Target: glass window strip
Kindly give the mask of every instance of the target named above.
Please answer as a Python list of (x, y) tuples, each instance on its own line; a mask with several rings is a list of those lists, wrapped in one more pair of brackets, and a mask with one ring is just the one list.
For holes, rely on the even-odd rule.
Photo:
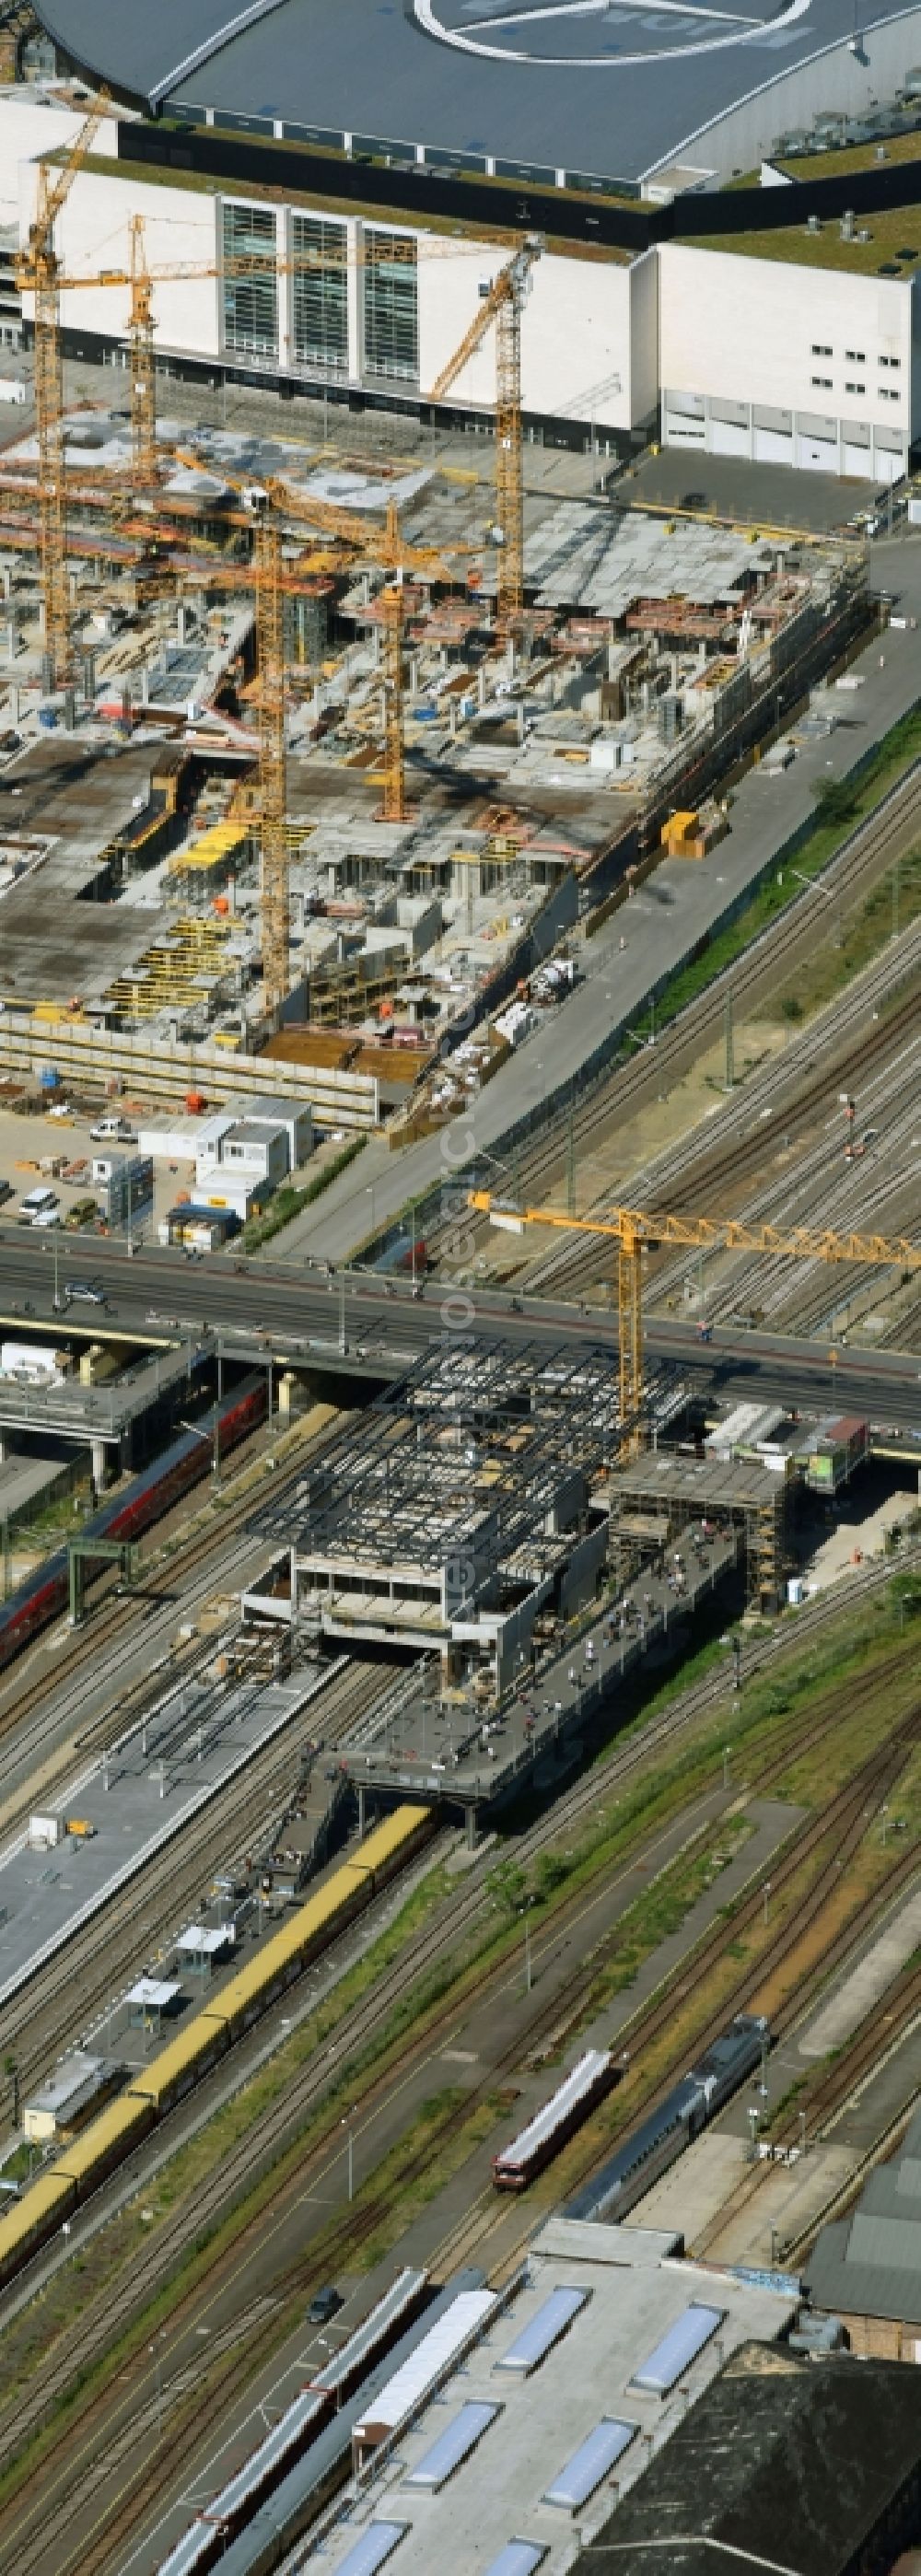
[[(278, 359), (278, 294), (276, 217), (273, 209), (226, 203), (223, 208), (223, 251), (226, 268), (222, 282), (224, 347), (237, 353)], [(243, 260), (252, 263), (245, 274), (233, 274), (236, 263)]]
[(366, 374), (389, 380), (417, 383), (419, 368), (417, 248), (414, 236), (394, 234), (367, 227), (364, 233), (363, 293), (364, 361)]
[(345, 375), (349, 366), (347, 234), (345, 225), (294, 214), (292, 221), (292, 321), (293, 355), (296, 363), (311, 364)]

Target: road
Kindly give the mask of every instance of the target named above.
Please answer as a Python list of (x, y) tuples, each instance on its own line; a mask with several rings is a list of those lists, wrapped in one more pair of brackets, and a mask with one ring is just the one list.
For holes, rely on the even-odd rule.
[[(704, 868), (664, 860), (650, 882), (589, 945), (585, 953), (586, 978), (555, 1012), (551, 1028), (537, 1031), (478, 1097), (459, 1126), (393, 1153), (377, 1139), (288, 1233), (291, 1247), (340, 1260), (423, 1191), (454, 1181), (459, 1163), (500, 1149), (513, 1131), (541, 1121), (549, 1094), (563, 1094), (618, 1037), (760, 876), (791, 836), (814, 816), (816, 788), (824, 781), (842, 779), (919, 699), (917, 636), (908, 625), (876, 636), (851, 667), (859, 686), (835, 696), (836, 726), (830, 737), (802, 745), (792, 765), (772, 778), (762, 766), (752, 769), (735, 790), (730, 833)], [(921, 544), (904, 535), (872, 548), (871, 585), (898, 595), (899, 613), (921, 616)]]
[[(366, 1382), (395, 1377), (443, 1334), (503, 1338), (510, 1348), (596, 1342), (617, 1336), (615, 1322), (561, 1300), (513, 1297), (491, 1286), (467, 1298), (450, 1283), (429, 1281), (415, 1298), (407, 1281), (383, 1285), (371, 1274), (342, 1274), (335, 1281), (289, 1264), (240, 1272), (229, 1259), (190, 1264), (183, 1255), (158, 1248), (128, 1256), (126, 1245), (104, 1239), (68, 1248), (62, 1278), (97, 1278), (109, 1292), (109, 1311), (75, 1303), (67, 1323), (90, 1338), (107, 1328), (147, 1343), (171, 1344), (211, 1328), (236, 1355), (275, 1366), (289, 1359), (337, 1374), (343, 1323), (346, 1369)], [(845, 1344), (717, 1324), (710, 1345), (702, 1346), (692, 1321), (651, 1319), (645, 1340), (650, 1357), (706, 1370), (721, 1391), (827, 1409), (840, 1402), (880, 1423), (921, 1432), (921, 1363), (910, 1352), (850, 1350)], [(53, 1272), (48, 1248), (25, 1233), (0, 1234), (0, 1330), (20, 1330), (27, 1301), (30, 1325), (61, 1335), (61, 1318), (53, 1313)]]

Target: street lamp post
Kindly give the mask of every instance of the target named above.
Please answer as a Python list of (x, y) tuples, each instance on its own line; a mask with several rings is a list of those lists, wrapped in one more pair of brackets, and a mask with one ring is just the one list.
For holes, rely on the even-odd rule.
[(212, 1481), (215, 1494), (219, 1494), (221, 1490), (220, 1476), (219, 1413), (216, 1412), (211, 1435), (198, 1425), (185, 1418), (179, 1417), (179, 1427), (184, 1428), (212, 1448)]

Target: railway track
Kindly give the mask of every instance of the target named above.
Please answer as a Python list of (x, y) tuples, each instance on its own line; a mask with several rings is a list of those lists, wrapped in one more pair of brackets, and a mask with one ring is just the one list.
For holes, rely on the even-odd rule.
[[(144, 1595), (129, 1594), (109, 1604), (104, 1593), (85, 1630), (74, 1633), (59, 1664), (16, 1687), (14, 1666), (13, 1696), (0, 1706), (0, 1814), (6, 1831), (29, 1809), (28, 1784), (15, 1796), (24, 1763), (43, 1765), (59, 1736), (64, 1736), (63, 1761), (72, 1760), (74, 1739), (82, 1750), (106, 1741), (106, 1713), (117, 1710), (118, 1732), (123, 1732), (127, 1717), (160, 1689), (167, 1671), (181, 1671), (182, 1653), (157, 1651), (161, 1639), (171, 1641), (178, 1615), (196, 1607), (218, 1580), (223, 1590), (260, 1549), (260, 1541), (247, 1537), (247, 1524), (258, 1506), (258, 1494), (247, 1478), (246, 1492), (231, 1495), (213, 1522), (194, 1528), (178, 1546), (153, 1552), (144, 1560)], [(126, 1694), (124, 1673), (117, 1656), (130, 1627), (144, 1624), (150, 1645), (149, 1675)], [(305, 1450), (299, 1449), (295, 1460), (276, 1474), (272, 1496), (280, 1501), (302, 1472)], [(90, 1714), (93, 1732), (87, 1737), (78, 1732)], [(252, 1456), (242, 1462), (240, 1474), (252, 1473)], [(148, 1585), (163, 1586), (150, 1602)], [(111, 1671), (103, 1672), (107, 1651), (111, 1657)]]
[[(820, 1908), (843, 1857), (865, 1829), (867, 1800), (876, 1801), (904, 1761), (919, 1728), (919, 1712), (914, 1710), (888, 1744), (874, 1752), (857, 1776), (798, 1838), (781, 1864), (773, 1863), (773, 1885), (779, 1889), (785, 1876), (797, 1873), (814, 1852), (821, 1863), (809, 1897), (812, 1914)], [(279, 2154), (295, 2120), (320, 2098), (337, 2056), (351, 2051), (370, 2035), (372, 2024), (426, 1964), (434, 1964), (444, 1948), (444, 1924), (434, 1923), (340, 2031), (330, 2049), (319, 2052), (271, 2116), (269, 2132), (259, 2134), (259, 2166)], [(207, 2187), (209, 2198), (196, 2204), (195, 2227), (199, 2229), (239, 2197), (253, 2178), (252, 2144), (242, 2146)], [(759, 1910), (760, 1890), (756, 1885), (728, 1925), (718, 1925), (693, 1958), (693, 1984), (700, 1985), (713, 1965), (738, 1938), (740, 1926)], [(128, 2299), (116, 2288), (114, 2296), (126, 2319), (135, 2303), (153, 2291), (164, 2267), (178, 2261), (182, 2242), (160, 2242), (132, 2282)], [(647, 2048), (669, 2026), (678, 1997), (674, 1983), (630, 2026), (634, 2049)], [(372, 2229), (380, 2224), (385, 2211), (373, 2195), (367, 2207), (343, 2217), (341, 2232), (324, 2243), (324, 2260), (334, 2263), (338, 2252), (355, 2254), (356, 2227)], [(805, 1735), (794, 1717), (772, 1749), (771, 1764), (775, 1770), (789, 1760), (791, 1751), (839, 1725), (845, 1708), (841, 1693), (823, 1723)], [(64, 2391), (73, 2365), (73, 2357), (62, 2355), (55, 2371), (43, 2374), (42, 2391), (23, 2392), (27, 2410), (37, 2416)], [(509, 2071), (546, 2031), (548, 2007), (538, 2003), (530, 2014), (524, 2038), (520, 2032), (507, 2053)], [(730, 1995), (721, 1996), (717, 2016), (701, 2035), (701, 2046), (744, 2001), (752, 1980), (751, 1968)], [(49, 2530), (45, 2512), (33, 2552), (22, 2530), (17, 2530), (17, 2567), (25, 2571), (41, 2564)], [(471, 1920), (483, 1891), (469, 1888), (452, 1901), (451, 1930), (456, 1933), (458, 1912)], [(465, 2222), (466, 2241), (473, 2242), (481, 2220), (484, 2240), (497, 2222), (494, 2206), (472, 2214)], [(101, 2556), (80, 2557), (81, 2569), (111, 2562), (112, 2533), (109, 2528)], [(801, 1937), (803, 1909), (783, 1938), (787, 1941)], [(444, 2026), (456, 2021), (457, 1998), (444, 2008)], [(490, 2067), (485, 2090), (501, 2079), (502, 2068)], [(267, 2347), (277, 2333), (277, 2318), (264, 2329)], [(93, 2349), (85, 2325), (81, 2333), (81, 2354)], [(436, 2151), (439, 2133), (420, 2152), (426, 2158)], [(170, 2435), (170, 2460), (176, 2462), (176, 2427)], [(17, 2409), (16, 2432), (20, 2438), (24, 2428), (21, 2404)], [(259, 2355), (249, 2343), (248, 2367), (255, 2368)], [(428, 2024), (423, 2045), (430, 2051), (434, 2033)], [(111, 2301), (102, 2336), (112, 2332)], [(552, 1931), (557, 1939), (564, 1925), (559, 1915)], [(299, 2190), (307, 2188), (304, 2170), (299, 2169)], [(140, 2508), (136, 2494), (131, 2507), (132, 2521)], [(544, 1829), (538, 1826), (530, 1839), (536, 1845)], [(68, 2500), (75, 2503), (77, 2491), (68, 2484)], [(72, 2561), (60, 2559), (61, 2576)], [(282, 2280), (278, 2293), (283, 2300), (287, 2283)], [(822, 1849), (830, 1843), (833, 1849), (823, 1860)], [(630, 2106), (635, 2111), (642, 2107), (639, 2097)], [(301, 2266), (295, 2264), (292, 2285)], [(596, 1780), (595, 1798), (603, 1784)], [(859, 1705), (859, 1684), (853, 1697)], [(446, 2247), (446, 2261), (455, 2249)]]
[[(17, 2576), (27, 2576), (46, 2563), (49, 2543), (57, 2553), (54, 2564), (63, 2576), (75, 2562), (66, 2552), (73, 2516), (94, 2497), (96, 2472), (91, 2464), (67, 2476), (66, 2488), (51, 2516), (45, 2503), (34, 2538), (19, 2524), (15, 2533)], [(815, 1820), (806, 1837), (810, 1847), (840, 1834), (846, 1845), (861, 1820), (867, 1786), (887, 1777), (897, 1753), (886, 1747), (887, 1759), (876, 1754), (859, 1777)], [(79, 2568), (89, 2576), (111, 2560), (113, 2549), (134, 2525), (145, 2498), (156, 2495), (157, 2463), (148, 2461), (130, 2481), (131, 2495), (125, 2497), (114, 2525), (110, 2519), (95, 2551), (80, 2540)], [(344, 2259), (353, 2264), (357, 2252), (384, 2222), (387, 2212), (386, 2194), (371, 2192), (327, 2234), (323, 2257), (333, 2268)], [(456, 2116), (452, 2105), (402, 2167), (401, 2188), (420, 2178), (452, 2133)], [(484, 2241), (500, 2221), (492, 2193), (482, 2196), (487, 2205), (464, 2222), (462, 2250), (467, 2257), (476, 2248), (480, 2260)], [(520, 2062), (521, 2040), (518, 2034), (474, 2091), (465, 2097), (465, 2116)], [(673, 1989), (636, 2019), (637, 2044), (649, 2045), (667, 2024), (675, 2008)], [(172, 2426), (168, 2443), (171, 2471), (192, 2454), (198, 2438), (198, 2413), (194, 2409), (191, 2420)], [(137, 2421), (129, 2401), (123, 2410), (124, 2421), (107, 2432), (106, 2456), (130, 2456), (130, 2426)], [(731, 1933), (721, 1925), (699, 1958), (701, 1973), (725, 1952)], [(459, 2260), (458, 2231), (438, 2250), (437, 2269)], [(546, 2007), (540, 2005), (528, 2016), (531, 2042), (546, 2023)], [(264, 2340), (270, 2344), (279, 2329), (277, 2311), (265, 2319)], [(233, 2362), (222, 2375), (224, 2402), (230, 2402)], [(248, 2336), (248, 2362), (252, 2370), (261, 2336)], [(280, 2112), (277, 2137), (270, 2141), (279, 2152), (286, 2121)], [(713, 2032), (722, 2027), (733, 2005), (722, 2005)], [(456, 2005), (443, 2016), (445, 2029), (456, 2016)], [(276, 2278), (276, 2292), (283, 2300), (287, 2283)], [(740, 1918), (736, 1912), (730, 1932), (737, 1938)], [(759, 1899), (756, 1888), (748, 1904), (755, 1913)], [(802, 1866), (803, 1851), (797, 1848), (797, 1865)]]
[[(649, 1098), (670, 1087), (694, 1060), (720, 1039), (728, 995), (738, 1019), (760, 996), (802, 965), (804, 929), (818, 889), (842, 911), (858, 899), (869, 881), (883, 872), (921, 821), (921, 761), (908, 772), (814, 882), (729, 967), (658, 1036), (654, 1051), (643, 1049), (614, 1072), (603, 1075), (553, 1117), (533, 1144), (523, 1144), (514, 1155), (515, 1188), (535, 1200), (565, 1175), (571, 1140), (576, 1157), (596, 1144), (599, 1127), (609, 1119), (626, 1120)], [(913, 952), (901, 943), (898, 961), (888, 956), (870, 969), (796, 1042), (805, 1052), (834, 1011), (839, 1025), (859, 1008), (857, 986), (869, 994), (871, 977), (885, 993)], [(427, 1226), (427, 1241), (436, 1260), (457, 1229), (452, 1216)], [(555, 1281), (561, 1276), (562, 1251), (552, 1273)]]
[[(167, 1943), (174, 1922), (199, 1900), (202, 1876), (230, 1863), (239, 1845), (256, 1843), (289, 1802), (298, 1781), (300, 1745), (287, 1734), (271, 1743), (170, 1843), (152, 1857), (140, 1877), (113, 1897), (101, 1916), (82, 1928), (4, 2008), (4, 2040), (15, 2051), (21, 2091), (29, 2087), (67, 2043), (73, 2045), (76, 1994), (82, 2031), (101, 2015), (128, 1971), (139, 1972), (153, 1945)], [(356, 1667), (332, 1680), (320, 1703), (311, 1704), (311, 1719), (321, 1714), (326, 1744), (340, 1740), (378, 1692), (379, 1676), (372, 1668)]]

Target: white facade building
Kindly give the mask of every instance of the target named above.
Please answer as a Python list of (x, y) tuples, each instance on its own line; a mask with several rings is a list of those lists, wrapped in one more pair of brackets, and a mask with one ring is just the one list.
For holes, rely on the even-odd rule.
[[(815, 259), (751, 254), (735, 235), (731, 249), (663, 241), (637, 254), (555, 239), (532, 270), (522, 321), (522, 407), (530, 419), (638, 441), (658, 430), (665, 445), (892, 483), (904, 474), (920, 418), (919, 272), (884, 278), (857, 244), (851, 264), (831, 264), (827, 245), (817, 243)], [(130, 267), (130, 216), (143, 217), (146, 260), (153, 275), (157, 362), (165, 370), (208, 366), (312, 391), (326, 387), (424, 403), (508, 253), (509, 241), (335, 212), (322, 202), (279, 203), (268, 191), (230, 194), (209, 176), (162, 170), (154, 178), (115, 157), (114, 129), (103, 128), (92, 164), (77, 175), (58, 219), (55, 238), (64, 275), (89, 279)], [(19, 105), (0, 97), (0, 169), (24, 239), (36, 199), (36, 155), (70, 139), (73, 117)], [(127, 287), (117, 282), (63, 290), (60, 310), (69, 354), (126, 363)], [(495, 348), (491, 333), (451, 389), (451, 408), (489, 426), (495, 394)]]
[(854, 271), (666, 242), (660, 246), (660, 365), (663, 443), (696, 452), (741, 456), (888, 483), (904, 475), (919, 415), (919, 276), (890, 279)]

